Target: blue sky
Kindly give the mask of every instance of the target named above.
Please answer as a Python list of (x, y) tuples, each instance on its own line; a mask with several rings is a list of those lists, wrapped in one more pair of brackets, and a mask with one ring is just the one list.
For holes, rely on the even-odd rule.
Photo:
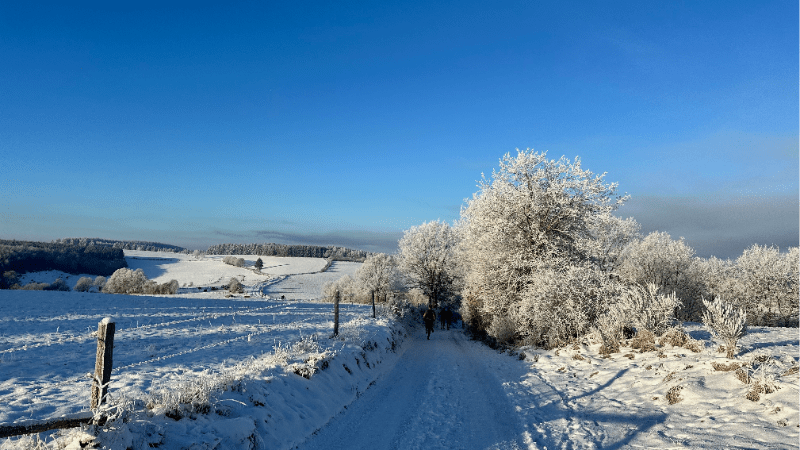
[(702, 256), (736, 257), (749, 244), (798, 246), (798, 5), (795, 1), (757, 2), (533, 2), (139, 2), (1, 2), (0, 9), (0, 238), (50, 240), (67, 236), (158, 241), (195, 248), (226, 242), (274, 242), (337, 245), (392, 252), (404, 229), (435, 219), (453, 221), (483, 173), (490, 174), (503, 154), (529, 147), (555, 158), (580, 156), (584, 167), (602, 174), (633, 196), (618, 214), (637, 218), (646, 233), (657, 229), (685, 239)]

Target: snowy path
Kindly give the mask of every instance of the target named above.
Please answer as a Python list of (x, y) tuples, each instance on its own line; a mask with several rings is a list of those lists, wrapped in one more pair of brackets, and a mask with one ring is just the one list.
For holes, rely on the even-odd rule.
[(380, 379), (342, 414), (336, 417), (299, 448), (303, 450), (322, 449), (516, 449), (529, 447), (524, 443), (525, 430), (493, 369), (489, 367), (493, 363), (505, 365), (510, 358), (499, 354), (476, 342), (470, 341), (458, 330), (443, 331), (437, 330), (428, 342), (420, 332), (404, 344), (406, 350), (392, 371)]

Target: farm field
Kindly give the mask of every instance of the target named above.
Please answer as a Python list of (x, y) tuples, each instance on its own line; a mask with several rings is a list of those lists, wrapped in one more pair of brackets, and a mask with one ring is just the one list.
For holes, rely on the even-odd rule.
[[(325, 284), (336, 280), (345, 275), (353, 275), (362, 263), (345, 261), (336, 261), (324, 272), (319, 272), (326, 266), (326, 260), (321, 258), (261, 256), (253, 255), (232, 255), (245, 260), (245, 267), (236, 267), (223, 263), (224, 255), (209, 255), (198, 259), (191, 255), (176, 253), (124, 250), (129, 269), (142, 269), (147, 278), (162, 284), (173, 279), (178, 280), (180, 287), (177, 296), (191, 298), (224, 298), (227, 292), (215, 290), (228, 283), (232, 277), (238, 278), (242, 283), (248, 295), (261, 298), (280, 298), (304, 300), (317, 300), (323, 297), (322, 291)], [(61, 277), (72, 289), (81, 276), (95, 277), (90, 274), (72, 275), (57, 271), (26, 273), (20, 277), (21, 284), (26, 284), (32, 281), (50, 283)], [(260, 256), (263, 262), (261, 273), (256, 273), (253, 269), (253, 265)]]

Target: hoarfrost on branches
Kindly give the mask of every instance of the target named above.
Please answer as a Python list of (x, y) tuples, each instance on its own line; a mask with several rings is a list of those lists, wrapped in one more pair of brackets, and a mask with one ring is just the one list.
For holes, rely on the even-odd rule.
[(419, 226), (414, 226), (405, 231), (404, 235), (399, 242), (399, 252), (398, 257), (400, 270), (406, 277), (410, 286), (421, 290), (429, 299), (430, 303), (435, 306), (440, 302), (449, 300), (457, 290), (458, 283), (460, 278), (458, 262), (456, 257), (459, 239), (457, 231), (446, 223), (438, 220), (425, 223)]
[(745, 312), (740, 309), (736, 309), (728, 303), (724, 302), (721, 298), (718, 297), (711, 301), (702, 300), (707, 309), (703, 316), (703, 322), (708, 328), (715, 338), (723, 342), (728, 358), (733, 358), (736, 353), (736, 345), (738, 340), (742, 337), (747, 334), (747, 325)]

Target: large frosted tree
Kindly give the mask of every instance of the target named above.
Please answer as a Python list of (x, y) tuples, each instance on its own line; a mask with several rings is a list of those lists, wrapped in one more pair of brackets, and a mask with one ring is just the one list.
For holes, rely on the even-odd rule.
[[(609, 243), (598, 242), (598, 234), (611, 224), (610, 214), (626, 200), (627, 196), (616, 195), (617, 184), (604, 182), (604, 174), (598, 175), (583, 169), (579, 158), (572, 162), (564, 156), (558, 160), (548, 160), (546, 153), (518, 150), (517, 156), (505, 155), (490, 179), (483, 177), (478, 186), (479, 190), (462, 209), (462, 236), (461, 257), (466, 266), (464, 297), (466, 304), (465, 312), (469, 319), (493, 333), (508, 335), (508, 330), (499, 330), (497, 324), (502, 322), (504, 328), (514, 325), (520, 333), (532, 333), (533, 321), (560, 322), (567, 313), (571, 322), (591, 320), (583, 304), (570, 305), (563, 295), (555, 295), (553, 279), (567, 284), (574, 278), (581, 283), (580, 288), (569, 294), (577, 299), (596, 294), (602, 275), (601, 266), (609, 255)], [(530, 313), (540, 314), (547, 308), (552, 314), (531, 320)], [(574, 325), (565, 326), (562, 334), (575, 332)], [(631, 223), (623, 227), (631, 233), (638, 231)], [(551, 332), (543, 329), (534, 332), (541, 335)], [(553, 308), (566, 308), (558, 312)]]

